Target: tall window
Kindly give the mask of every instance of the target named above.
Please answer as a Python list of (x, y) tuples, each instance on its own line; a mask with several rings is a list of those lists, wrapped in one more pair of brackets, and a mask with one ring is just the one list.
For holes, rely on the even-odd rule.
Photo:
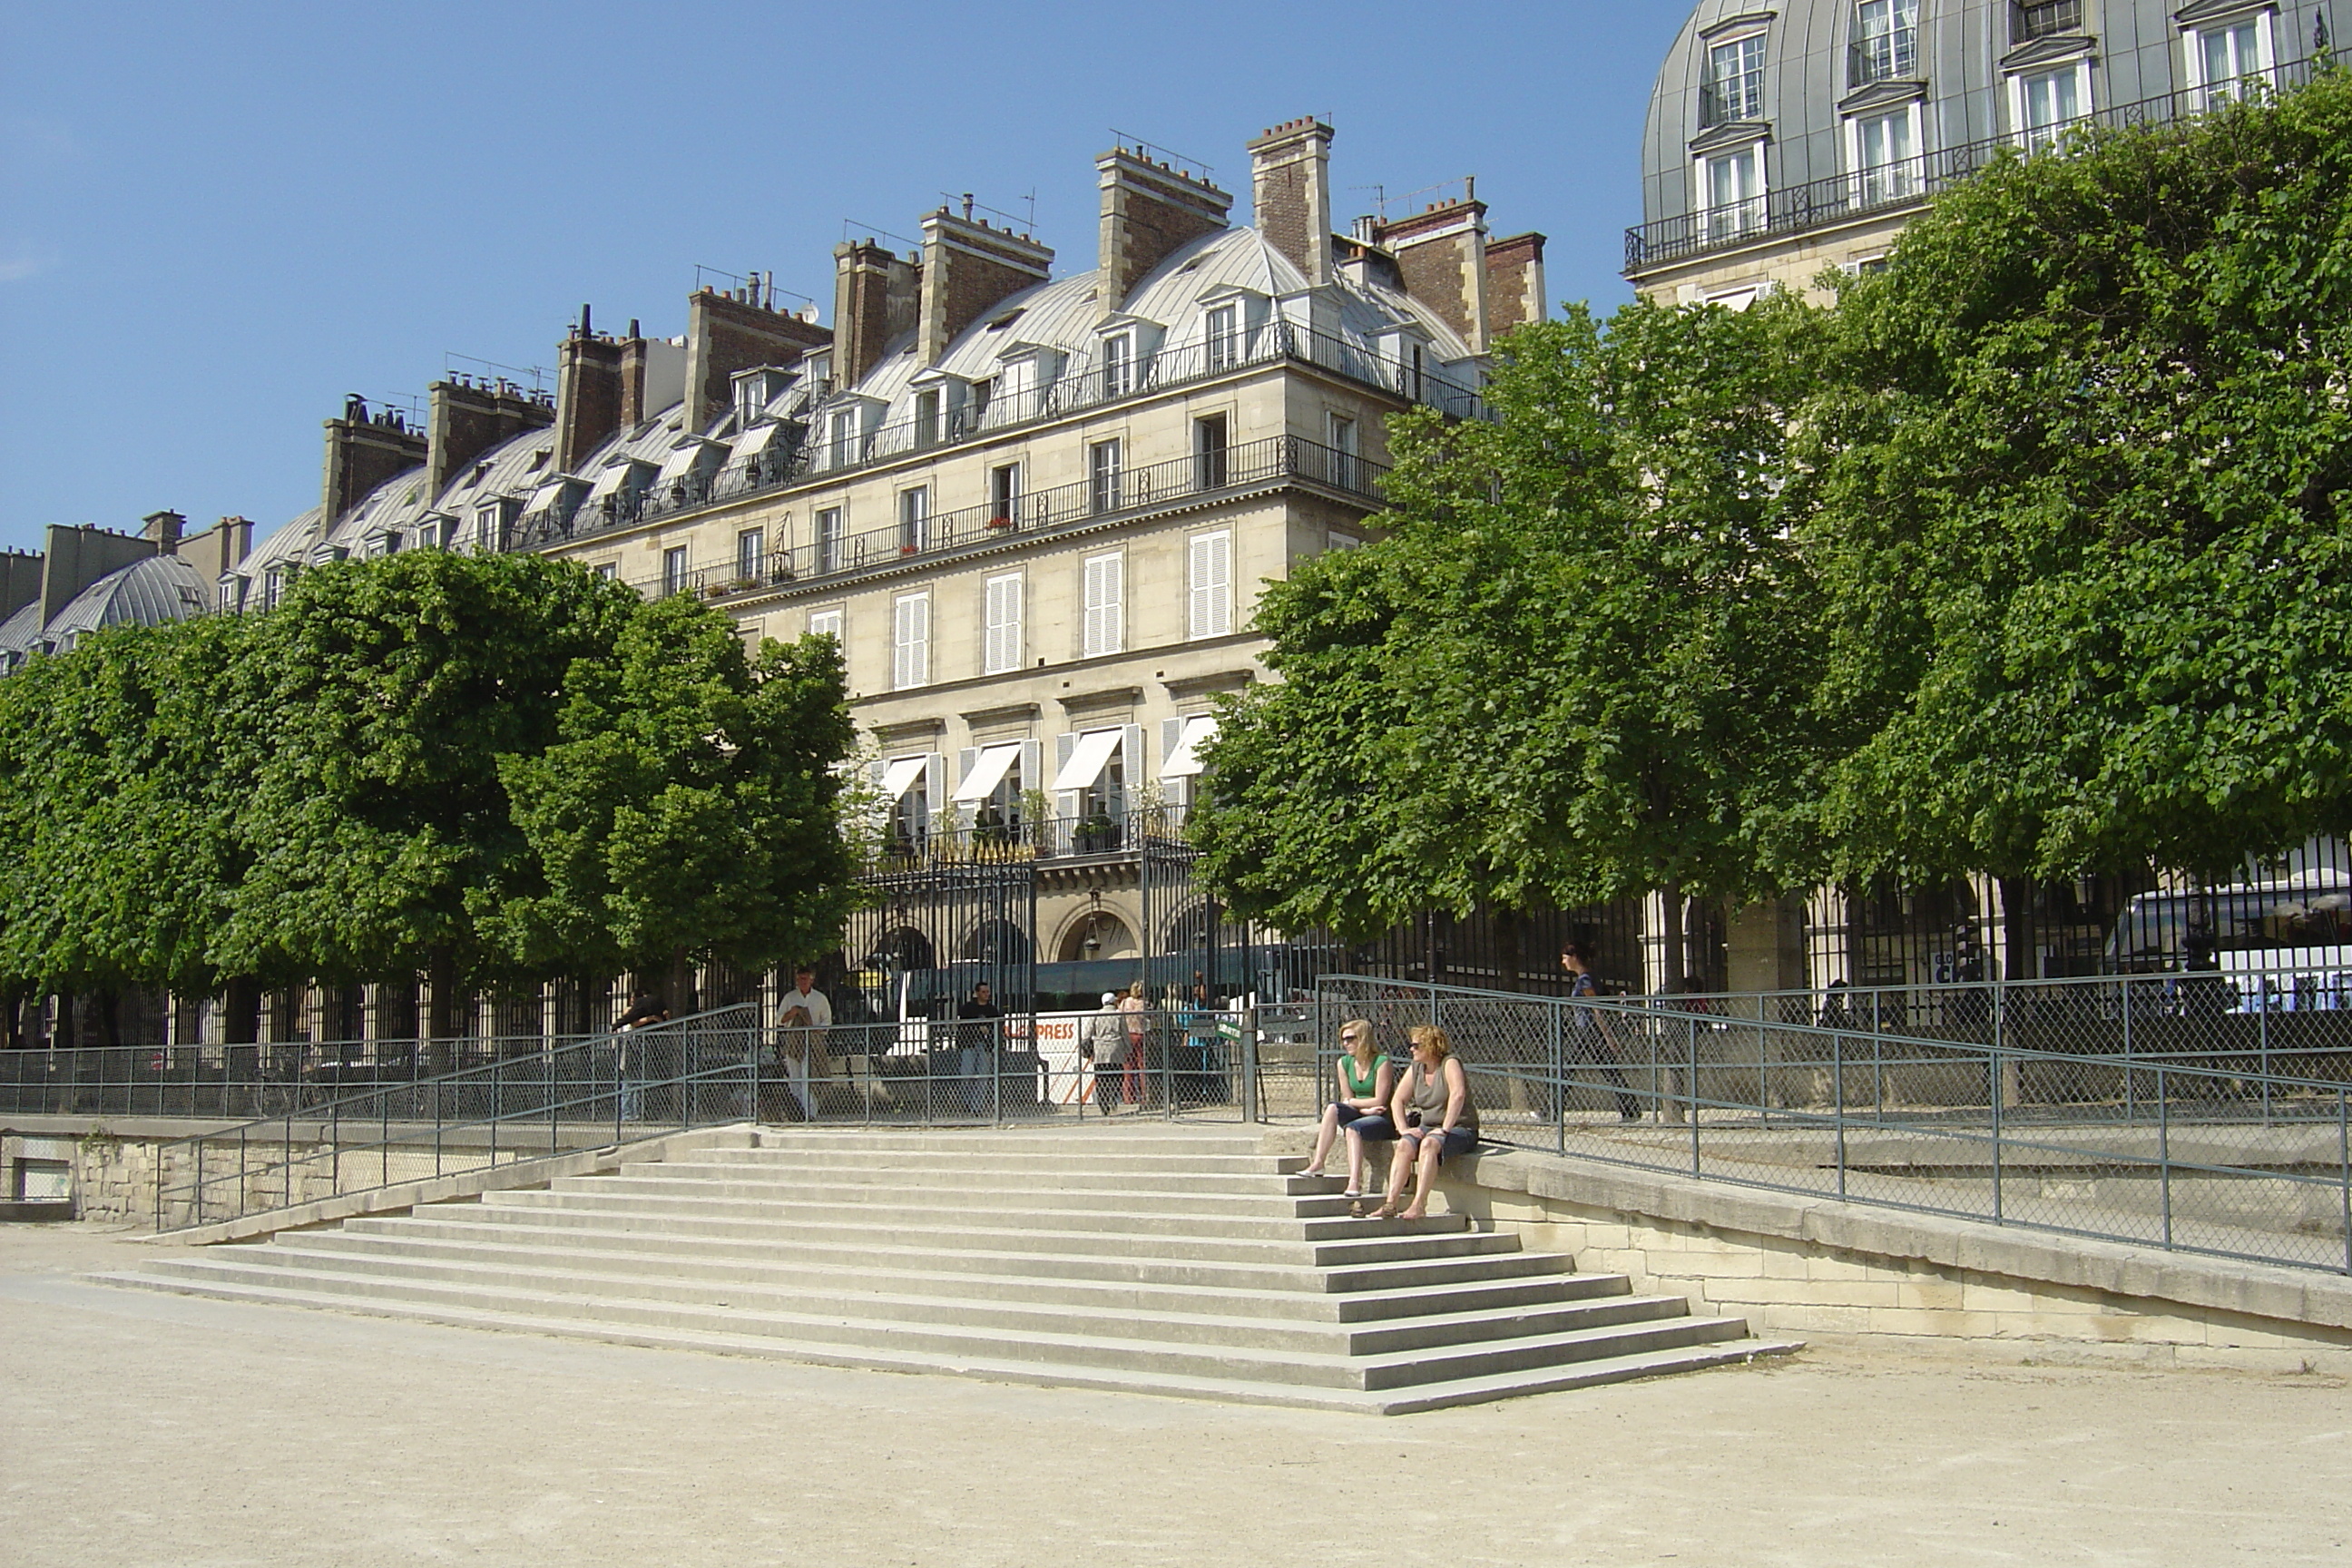
[(1213, 308), (1206, 313), (1204, 327), (1205, 368), (1212, 373), (1230, 368), (1240, 363), (1238, 312), (1236, 305), (1227, 304)]
[(2199, 80), (2204, 90), (2204, 104), (2210, 108), (2248, 97), (2268, 86), (2269, 50), (2265, 15), (2259, 14), (2241, 19), (2199, 29), (2192, 38)]
[(921, 687), (929, 683), (929, 595), (926, 592), (898, 596), (894, 602), (893, 643), (893, 689), (904, 690)]
[(1762, 119), (1766, 39), (1760, 33), (1715, 46), (1708, 50), (1706, 70), (1701, 91), (1701, 127)]
[(617, 580), (618, 563), (614, 562), (606, 562), (596, 564), (593, 569), (593, 575), (602, 580), (610, 581)]
[(915, 440), (918, 447), (927, 447), (937, 445), (940, 438), (940, 392), (935, 388), (917, 393), (914, 405)]
[(1122, 505), (1121, 441), (1116, 438), (1095, 443), (1089, 447), (1088, 459), (1092, 510), (1097, 513), (1115, 511)]
[(899, 492), (900, 544), (902, 552), (919, 552), (928, 546), (929, 487), (918, 487)]
[(1101, 363), (1102, 377), (1102, 395), (1106, 399), (1124, 396), (1134, 389), (1134, 341), (1130, 335), (1122, 333), (1103, 340)]
[(666, 596), (678, 594), (687, 586), (688, 569), (688, 551), (685, 545), (667, 548), (663, 552), (662, 593)]
[(1082, 657), (1092, 658), (1123, 652), (1123, 555), (1114, 552), (1087, 558), (1084, 563), (1084, 599)]
[(1023, 658), (1022, 613), (1023, 578), (1016, 573), (988, 578), (984, 585), (983, 674), (998, 674), (1019, 669)]
[(1883, 80), (1910, 79), (1916, 72), (1917, 0), (1859, 0), (1856, 9), (1849, 72), (1849, 84), (1858, 86)]
[(842, 570), (842, 549), (844, 531), (842, 509), (835, 507), (818, 510), (814, 514), (814, 537), (815, 561), (814, 571), (821, 574)]
[(990, 471), (991, 519), (1002, 519), (1009, 523), (1016, 521), (1022, 492), (1022, 467), (1018, 462), (995, 466)]
[(1196, 418), (1193, 423), (1194, 479), (1196, 489), (1206, 490), (1223, 488), (1229, 481), (1229, 426), (1227, 416), (1218, 414)]
[(829, 636), (840, 642), (844, 635), (845, 612), (839, 609), (811, 611), (807, 624), (808, 634), (812, 636)]
[(855, 410), (844, 409), (835, 412), (831, 417), (829, 462), (832, 468), (842, 468), (851, 465), (855, 458), (856, 416)]
[(2016, 0), (2011, 10), (2011, 42), (2020, 44), (2042, 37), (2078, 32), (2083, 28), (2083, 0)]
[(1705, 221), (1709, 239), (1736, 237), (1763, 230), (1766, 219), (1762, 143), (1756, 143), (1704, 159), (1700, 166), (1706, 197)]
[(764, 536), (760, 529), (740, 531), (737, 542), (737, 577), (748, 581), (756, 580), (761, 574), (764, 563)]
[(1189, 542), (1189, 598), (1188, 636), (1194, 639), (1224, 636), (1231, 631), (1232, 609), (1231, 531), (1219, 531), (1192, 536)]
[(2079, 62), (2048, 72), (2022, 78), (2018, 86), (2021, 140), (2027, 152), (2036, 152), (2056, 144), (2064, 136), (2067, 127), (2085, 113), (2083, 93), (2084, 68)]
[(1329, 411), (1327, 415), (1327, 441), (1331, 453), (1329, 482), (1342, 489), (1353, 489), (1358, 488), (1357, 463), (1358, 447), (1357, 422), (1353, 417)]
[(1874, 205), (1906, 199), (1917, 193), (1921, 184), (1915, 142), (1912, 108), (1907, 105), (1889, 112), (1863, 118), (1853, 122), (1856, 199), (1861, 205)]

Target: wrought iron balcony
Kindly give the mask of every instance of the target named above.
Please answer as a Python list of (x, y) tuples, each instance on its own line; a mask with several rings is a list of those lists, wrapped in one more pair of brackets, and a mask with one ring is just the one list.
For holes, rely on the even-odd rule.
[(1075, 357), (1053, 381), (929, 418), (903, 420), (836, 438), (830, 428), (835, 407), (819, 406), (749, 465), (732, 458), (710, 479), (679, 479), (637, 495), (616, 493), (561, 519), (545, 513), (518, 538), (515, 547), (531, 550), (804, 485), (926, 451), (939, 450), (1244, 369), (1283, 363), (1312, 366), (1460, 419), (1487, 416), (1479, 389), (1339, 337), (1275, 321), (1256, 331), (1208, 338), (1123, 362), (1113, 375), (1100, 363)]
[(2249, 73), (2242, 77), (2109, 108), (2053, 125), (2013, 129), (2009, 133), (1924, 153), (1912, 158), (1781, 188), (1722, 207), (1702, 209), (1631, 227), (1626, 231), (1624, 270), (1631, 275), (1679, 260), (1774, 237), (1786, 237), (1923, 203), (1931, 195), (1972, 175), (2006, 153), (2036, 153), (2060, 147), (2082, 130), (2162, 123), (2193, 117), (2241, 98), (2283, 91), (2308, 80), (2315, 62), (2305, 59)]
[(1049, 536), (1207, 499), (1300, 481), (1358, 499), (1368, 507), (1376, 507), (1385, 466), (1303, 438), (1285, 436), (1212, 450), (1021, 495), (1006, 505), (992, 501), (835, 538), (798, 542), (763, 554), (758, 572), (746, 574), (741, 561), (672, 573), (632, 584), (652, 598), (689, 592), (715, 600), (887, 569), (1013, 540)]

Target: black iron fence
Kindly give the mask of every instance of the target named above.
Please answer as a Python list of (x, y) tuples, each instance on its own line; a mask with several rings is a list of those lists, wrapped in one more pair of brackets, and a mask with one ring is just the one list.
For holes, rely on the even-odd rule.
[(2012, 128), (2009, 132), (1776, 189), (1729, 204), (1661, 218), (1626, 229), (1624, 268), (1629, 273), (1707, 252), (1804, 231), (1913, 205), (1977, 173), (2004, 154), (2063, 147), (2078, 132), (2170, 122), (2210, 111), (2220, 105), (2262, 94), (2274, 94), (2309, 80), (2316, 62), (2307, 58), (2252, 71), (2229, 80), (2170, 92), (2046, 125)]

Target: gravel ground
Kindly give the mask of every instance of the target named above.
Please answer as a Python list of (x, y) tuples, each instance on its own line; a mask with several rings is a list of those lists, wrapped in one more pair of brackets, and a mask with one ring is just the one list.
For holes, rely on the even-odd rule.
[(2352, 1393), (2334, 1378), (1979, 1364), (1819, 1350), (1791, 1361), (1389, 1420), (871, 1373), (574, 1342), (116, 1290), (77, 1277), (148, 1255), (152, 1246), (88, 1226), (0, 1227), (0, 1560), (27, 1565), (616, 1564), (1007, 1565), (1440, 1563), (1937, 1564), (2341, 1564), (2352, 1559)]

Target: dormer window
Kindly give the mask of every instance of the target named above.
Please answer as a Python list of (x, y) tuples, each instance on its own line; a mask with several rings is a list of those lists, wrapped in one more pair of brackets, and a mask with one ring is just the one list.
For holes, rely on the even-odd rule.
[(1856, 7), (1849, 71), (1849, 84), (1857, 87), (1881, 81), (1912, 79), (1916, 72), (1917, 0), (1861, 0)]
[(2021, 44), (2045, 37), (2079, 33), (2084, 26), (2082, 0), (2013, 0), (2011, 7), (2011, 44)]
[(1102, 395), (1106, 399), (1125, 396), (1133, 390), (1135, 375), (1135, 347), (1132, 334), (1118, 333), (1103, 339), (1101, 362)]
[(1706, 74), (1701, 88), (1700, 125), (1703, 130), (1717, 125), (1762, 120), (1766, 39), (1761, 32), (1713, 45), (1707, 52)]
[(1204, 316), (1204, 366), (1211, 373), (1231, 369), (1240, 362), (1239, 307), (1229, 302), (1209, 310)]

